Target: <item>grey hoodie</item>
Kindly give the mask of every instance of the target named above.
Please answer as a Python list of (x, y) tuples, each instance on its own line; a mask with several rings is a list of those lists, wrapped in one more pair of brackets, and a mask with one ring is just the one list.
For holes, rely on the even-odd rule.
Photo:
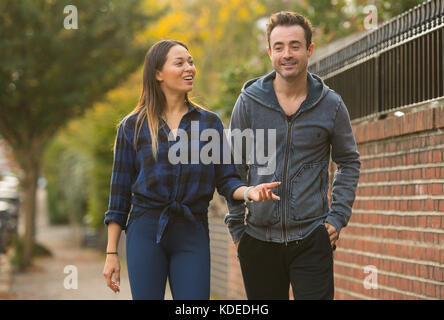
[[(349, 222), (360, 173), (360, 160), (347, 109), (339, 95), (328, 87), (318, 76), (308, 73), (308, 95), (296, 113), (289, 118), (279, 104), (272, 83), (276, 74), (274, 70), (270, 74), (249, 81), (245, 84), (233, 110), (230, 126), (230, 131), (238, 129), (242, 132), (246, 129), (252, 129), (252, 145), (244, 144), (240, 148), (233, 144), (233, 154), (242, 156), (242, 163), (235, 165), (243, 181), (251, 185), (277, 181), (282, 183), (272, 191), (279, 196), (280, 200), (247, 203), (248, 211), (245, 224), (245, 204), (229, 205), (229, 213), (224, 217), (234, 242), (238, 242), (244, 231), (259, 240), (281, 243), (303, 239), (321, 224), (327, 222), (334, 226), (338, 232)], [(333, 180), (330, 207), (327, 194), (329, 185), (329, 167), (330, 155), (338, 167)], [(260, 154), (259, 150), (268, 157), (267, 162), (255, 155)], [(275, 135), (276, 148), (273, 148), (273, 128)]]

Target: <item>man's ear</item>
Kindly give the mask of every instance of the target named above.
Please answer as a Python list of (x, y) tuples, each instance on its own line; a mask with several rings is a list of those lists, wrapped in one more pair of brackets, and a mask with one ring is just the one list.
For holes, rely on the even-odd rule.
[(271, 60), (271, 51), (269, 46), (267, 49), (268, 54)]
[(308, 58), (310, 58), (314, 51), (314, 43), (312, 42), (309, 47), (308, 50)]

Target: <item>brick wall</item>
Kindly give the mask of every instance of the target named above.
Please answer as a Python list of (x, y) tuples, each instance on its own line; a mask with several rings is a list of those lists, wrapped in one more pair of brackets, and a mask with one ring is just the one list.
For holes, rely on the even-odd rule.
[(242, 276), (239, 263), (237, 256), (237, 252), (227, 227), (224, 223), (224, 217), (228, 210), (226, 205), (225, 198), (215, 193), (213, 200), (210, 202), (209, 213), (210, 244), (211, 250), (211, 299), (246, 299)]
[[(336, 299), (444, 299), (444, 106), (433, 107), (421, 111), (407, 113), (401, 117), (394, 117), (353, 126), (361, 158), (361, 174), (351, 219), (348, 226), (342, 231), (335, 256), (335, 273)], [(365, 266), (375, 266), (377, 273), (377, 288), (365, 288), (364, 281), (371, 273), (364, 273)], [(331, 173), (336, 169), (332, 164)]]
[[(437, 105), (430, 105), (424, 110), (410, 112), (401, 117), (391, 117), (381, 120), (353, 125), (355, 135), (362, 162), (360, 178), (352, 216), (347, 227), (343, 229), (334, 254), (335, 266), (335, 299), (444, 299), (444, 101)], [(221, 198), (217, 198), (220, 207), (210, 210), (210, 224), (212, 248), (212, 290), (214, 298), (229, 299), (246, 299), (236, 250), (226, 228), (223, 224), (223, 217), (227, 209)], [(330, 185), (337, 166), (332, 162), (330, 170)], [(375, 267), (370, 274), (365, 268)]]
[(217, 299), (226, 297), (228, 288), (227, 284), (229, 275), (228, 268), (230, 262), (228, 254), (230, 242), (229, 241), (227, 229), (223, 222), (222, 217), (216, 216), (210, 216), (209, 221), (209, 226), (211, 237), (210, 247), (211, 253), (211, 291), (212, 298)]

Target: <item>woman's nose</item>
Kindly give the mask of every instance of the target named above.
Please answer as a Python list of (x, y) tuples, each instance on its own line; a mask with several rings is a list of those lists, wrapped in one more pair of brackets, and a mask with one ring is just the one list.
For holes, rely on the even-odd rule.
[(191, 72), (193, 72), (194, 74), (195, 68), (194, 64), (188, 63), (187, 62), (185, 70)]

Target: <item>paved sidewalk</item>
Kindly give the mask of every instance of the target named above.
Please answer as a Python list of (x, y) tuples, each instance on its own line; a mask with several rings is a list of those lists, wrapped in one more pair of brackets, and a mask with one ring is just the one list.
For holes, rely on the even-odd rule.
[[(37, 242), (51, 250), (53, 257), (39, 257), (34, 259), (34, 264), (24, 273), (14, 274), (10, 299), (32, 299), (45, 300), (49, 299), (98, 300), (122, 300), (132, 299), (130, 290), (125, 258), (121, 256), (121, 278), (120, 293), (116, 294), (110, 289), (106, 285), (103, 273), (105, 258), (104, 254), (94, 249), (80, 247), (76, 245), (74, 228), (70, 226), (51, 226), (47, 224), (46, 210), (42, 204), (45, 197), (45, 191), (38, 190), (39, 207), (37, 221)], [(64, 272), (66, 266), (73, 266), (77, 269), (78, 289), (65, 289), (65, 278), (72, 278), (74, 274), (71, 270)], [(166, 299), (172, 299), (169, 291), (167, 289)]]
[[(39, 232), (38, 241), (52, 251), (53, 257), (42, 257), (34, 259), (34, 265), (27, 272), (14, 275), (12, 290), (16, 295), (15, 299), (83, 299), (87, 300), (92, 299), (97, 300), (108, 299), (131, 299), (128, 278), (126, 274), (126, 269), (122, 261), (121, 284), (121, 290), (119, 294), (114, 294), (106, 285), (103, 275), (104, 260), (103, 255), (93, 249), (84, 249), (73, 246), (72, 235), (72, 228), (64, 226), (59, 226), (55, 227), (46, 227)], [(77, 269), (78, 289), (66, 289), (64, 286), (65, 278), (74, 276), (72, 269), (64, 273), (65, 266), (73, 266)]]

